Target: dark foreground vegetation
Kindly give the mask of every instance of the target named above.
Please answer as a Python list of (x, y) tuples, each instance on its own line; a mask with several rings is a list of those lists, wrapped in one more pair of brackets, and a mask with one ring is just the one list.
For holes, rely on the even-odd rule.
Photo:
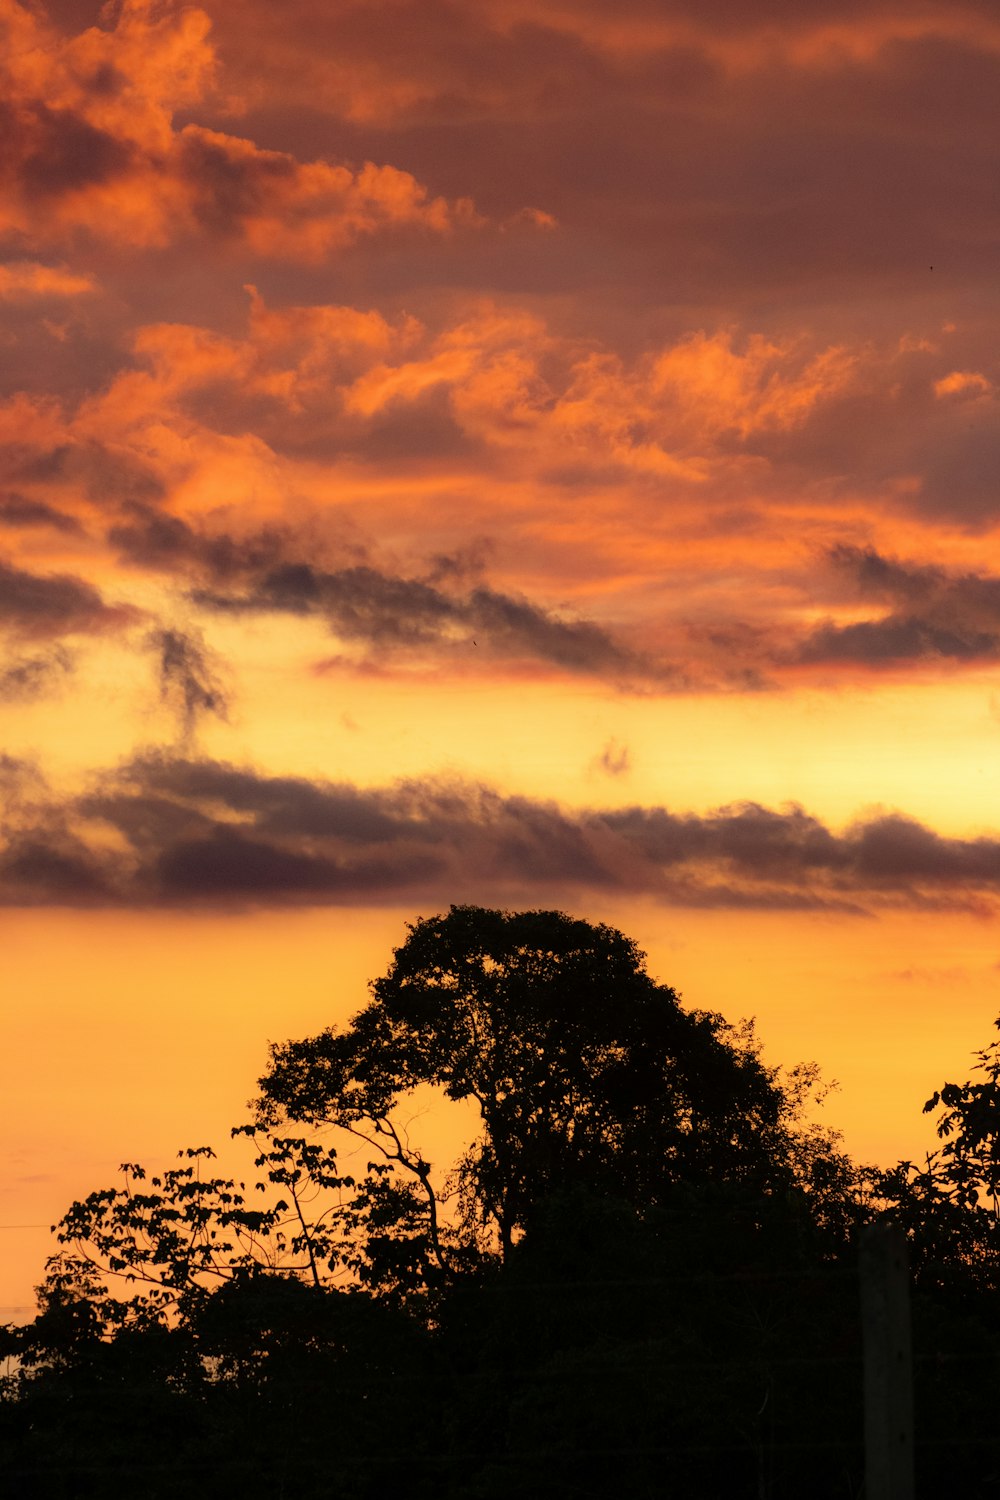
[[(175, 1170), (153, 1177), (127, 1164), (121, 1187), (94, 1192), (65, 1215), (32, 1325), (1, 1330), (0, 1491), (21, 1497), (198, 1496), (328, 1500), (668, 1497), (672, 1500), (793, 1500), (865, 1494), (857, 1232), (887, 1211), (907, 1228), (913, 1273), (918, 1495), (1000, 1496), (996, 1427), (1000, 1325), (997, 1193), (1000, 1171), (1000, 1043), (981, 1053), (974, 1082), (945, 1086), (925, 1107), (940, 1110), (941, 1149), (924, 1165), (882, 1173), (853, 1164), (809, 1114), (819, 1085), (810, 1065), (784, 1073), (763, 1064), (751, 1029), (680, 1007), (676, 994), (647, 977), (641, 953), (619, 932), (550, 912), (506, 913), (463, 907), (416, 925), (348, 1029), (274, 1047), (246, 1135), (260, 1181), (217, 1178), (207, 1148), (184, 1152)], [(475, 1109), (479, 1133), (448, 1173), (422, 1158), (407, 1103), (428, 1086)]]

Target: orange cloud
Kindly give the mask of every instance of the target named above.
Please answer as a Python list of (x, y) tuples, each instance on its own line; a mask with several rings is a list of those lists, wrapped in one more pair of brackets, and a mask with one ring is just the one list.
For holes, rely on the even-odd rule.
[(63, 267), (55, 267), (29, 261), (0, 264), (0, 300), (20, 302), (57, 298), (71, 298), (91, 293), (96, 289), (93, 276), (73, 272)]
[(934, 382), (934, 392), (937, 397), (944, 398), (956, 396), (965, 397), (974, 397), (990, 393), (993, 388), (992, 383), (983, 375), (977, 372), (956, 370)]
[(101, 240), (138, 247), (159, 247), (192, 237), (207, 237), (238, 245), (253, 255), (309, 262), (373, 234), (415, 229), (437, 235), (481, 222), (470, 201), (435, 198), (409, 173), (369, 162), (358, 168), (323, 161), (301, 162), (287, 152), (263, 150), (251, 141), (190, 123), (177, 130), (174, 113), (203, 103), (217, 73), (208, 17), (200, 8), (161, 11), (149, 0), (124, 0), (110, 28), (91, 27), (76, 38), (63, 38), (17, 0), (1, 0), (0, 21), (7, 43), (0, 123), (9, 146), (0, 182), (0, 231), (28, 238), (63, 237), (80, 229)]
[[(854, 465), (857, 496), (894, 484), (899, 497), (908, 482), (918, 507), (920, 446), (937, 440), (931, 416), (947, 421), (946, 405), (933, 399), (977, 378), (948, 372), (948, 357), (927, 343), (819, 343), (806, 335), (779, 338), (727, 329), (686, 333), (629, 359), (597, 341), (568, 335), (534, 312), (474, 298), (436, 328), (414, 317), (330, 304), (275, 306), (250, 287), (249, 319), (242, 337), (197, 324), (166, 322), (143, 325), (133, 335), (134, 362), (73, 408), (50, 399), (19, 397), (0, 409), (0, 424), (14, 447), (71, 451), (78, 469), (87, 453), (147, 475), (183, 509), (251, 502), (280, 512), (287, 489), (326, 495), (405, 474), (409, 491), (466, 471), (483, 495), (505, 493), (511, 524), (518, 509), (540, 514), (524, 485), (542, 492), (569, 482), (595, 495), (613, 490), (618, 515), (627, 492), (648, 525), (649, 485), (668, 485), (675, 507), (697, 494), (699, 511), (782, 491), (801, 512), (808, 491), (815, 509), (843, 518), (844, 480)], [(837, 488), (824, 490), (826, 451), (836, 454)], [(574, 522), (587, 533), (594, 515)]]
[[(442, 402), (439, 455), (445, 461), (471, 440), (523, 474), (570, 462), (696, 485), (740, 459), (719, 450), (720, 439), (800, 426), (817, 405), (839, 393), (853, 379), (860, 356), (837, 348), (809, 355), (753, 337), (742, 354), (734, 350), (731, 335), (699, 333), (629, 365), (612, 353), (555, 333), (535, 315), (482, 303), (436, 335), (411, 316), (391, 323), (379, 313), (327, 305), (272, 310), (253, 289), (247, 337), (239, 339), (190, 325), (158, 324), (139, 329), (133, 347), (144, 368), (121, 373), (104, 393), (83, 404), (75, 420), (77, 430), (109, 443), (142, 428), (146, 452), (236, 437), (288, 453), (318, 440), (332, 453), (346, 445), (361, 451), (376, 430), (380, 463), (392, 459), (391, 430), (432, 399)], [(162, 423), (167, 410), (175, 413), (168, 437)]]
[[(491, 589), (530, 601), (540, 618), (589, 620), (613, 638), (650, 692), (760, 690), (776, 681), (968, 668), (995, 659), (996, 637), (973, 622), (896, 610), (890, 619), (850, 599), (816, 558), (834, 542), (944, 560), (943, 543), (904, 518), (926, 506), (921, 467), (933, 478), (964, 414), (934, 393), (954, 380), (957, 349), (913, 336), (830, 342), (815, 335), (703, 327), (661, 338), (626, 355), (606, 341), (573, 333), (539, 308), (459, 295), (420, 318), (399, 311), (270, 300), (250, 285), (248, 318), (241, 332), (194, 322), (149, 322), (135, 329), (129, 361), (82, 400), (21, 393), (0, 404), (0, 437), (8, 453), (19, 561), (27, 565), (53, 515), (78, 517), (113, 548), (92, 565), (100, 583), (117, 556), (133, 571), (151, 569), (183, 591), (205, 580), (191, 560), (254, 552), (258, 535), (281, 532), (283, 546), (252, 564), (250, 584), (237, 569), (213, 606), (219, 615), (278, 608), (300, 621), (309, 611), (267, 583), (266, 570), (287, 562), (338, 575), (362, 563), (384, 580), (431, 581), (435, 555), (452, 556), (472, 533), (492, 539)], [(151, 527), (189, 524), (199, 544), (127, 545), (121, 539), (139, 508)], [(451, 672), (454, 658), (444, 629), (421, 647), (421, 668)], [(59, 565), (85, 548), (79, 529), (61, 531)], [(967, 545), (948, 560), (959, 576), (977, 563)], [(461, 618), (474, 638), (483, 627), (475, 610)], [(446, 600), (441, 618), (458, 618)]]
[(700, 330), (655, 359), (653, 385), (675, 411), (703, 433), (732, 431), (743, 438), (760, 429), (789, 429), (802, 424), (816, 406), (841, 394), (853, 385), (865, 353), (836, 345), (813, 353), (794, 340), (775, 341), (754, 333), (747, 338), (742, 351), (733, 348), (734, 336), (726, 331), (709, 336)]

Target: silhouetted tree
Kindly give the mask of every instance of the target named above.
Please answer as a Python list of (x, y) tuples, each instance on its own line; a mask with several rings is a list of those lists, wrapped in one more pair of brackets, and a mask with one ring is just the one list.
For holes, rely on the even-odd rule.
[(948, 1491), (969, 1496), (1000, 1497), (1000, 1467), (993, 1458), (995, 1419), (1000, 1386), (1000, 1041), (977, 1052), (970, 1080), (960, 1083), (946, 1082), (924, 1103), (924, 1113), (937, 1112), (936, 1130), (942, 1145), (928, 1154), (921, 1166), (905, 1160), (882, 1177), (881, 1191), (892, 1212), (907, 1228), (914, 1281), (913, 1332), (916, 1407), (922, 1495)]
[(1000, 1040), (975, 1054), (974, 1077), (963, 1083), (945, 1083), (924, 1103), (925, 1114), (937, 1110), (936, 1132), (943, 1145), (927, 1155), (922, 1166), (905, 1160), (883, 1177), (882, 1190), (909, 1230), (916, 1273), (924, 1285), (974, 1286), (981, 1290), (1000, 1290)]
[[(682, 1009), (675, 991), (650, 979), (637, 945), (615, 929), (548, 911), (514, 913), (464, 906), (412, 925), (387, 974), (372, 984), (372, 999), (343, 1032), (332, 1027), (316, 1037), (275, 1046), (257, 1108), (261, 1126), (339, 1127), (374, 1147), (382, 1169), (371, 1190), (384, 1208), (387, 1228), (396, 1214), (422, 1270), (442, 1276), (495, 1251), (504, 1257), (550, 1194), (584, 1186), (648, 1207), (663, 1201), (677, 1183), (730, 1183), (769, 1193), (812, 1190), (841, 1198), (848, 1165), (827, 1133), (802, 1126), (804, 1105), (816, 1079), (809, 1067), (782, 1078), (763, 1063), (750, 1027), (735, 1028), (717, 1014)], [(483, 1129), (452, 1175), (459, 1212), (446, 1227), (432, 1168), (396, 1122), (399, 1101), (419, 1085), (436, 1085), (450, 1100), (475, 1102)]]
[[(857, 1493), (860, 1396), (855, 1286), (837, 1262), (865, 1205), (865, 1176), (804, 1113), (818, 1085), (811, 1065), (784, 1074), (764, 1064), (751, 1028), (681, 1006), (676, 992), (651, 980), (638, 947), (617, 930), (552, 912), (509, 913), (465, 906), (416, 923), (348, 1027), (274, 1047), (252, 1123), (233, 1132), (254, 1142), (256, 1183), (215, 1175), (207, 1147), (182, 1152), (179, 1166), (152, 1176), (127, 1163), (121, 1187), (93, 1192), (65, 1214), (35, 1323), (2, 1336), (16, 1363), (0, 1393), (0, 1460), (21, 1492), (74, 1497), (129, 1490), (158, 1498), (194, 1486), (228, 1497), (262, 1485), (291, 1500), (380, 1500), (387, 1493), (490, 1500), (512, 1493), (719, 1497), (735, 1500)], [(448, 1176), (427, 1161), (403, 1125), (406, 1096), (428, 1086), (477, 1111), (480, 1131)], [(341, 1144), (367, 1147), (367, 1163), (345, 1175), (337, 1156)], [(817, 1451), (836, 1466), (817, 1481)]]

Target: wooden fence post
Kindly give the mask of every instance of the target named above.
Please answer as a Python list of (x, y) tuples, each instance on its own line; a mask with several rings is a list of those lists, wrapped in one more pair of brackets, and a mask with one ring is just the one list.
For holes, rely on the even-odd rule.
[(860, 1267), (864, 1370), (865, 1438), (865, 1500), (914, 1500), (913, 1404), (909, 1269), (905, 1234), (901, 1226), (886, 1218), (862, 1228), (860, 1239)]

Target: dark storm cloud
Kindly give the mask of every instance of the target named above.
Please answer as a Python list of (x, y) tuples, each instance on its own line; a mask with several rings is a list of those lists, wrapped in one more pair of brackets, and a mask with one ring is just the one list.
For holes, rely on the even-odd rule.
[(703, 816), (675, 816), (662, 809), (632, 808), (603, 815), (602, 821), (660, 866), (709, 863), (749, 877), (788, 880), (842, 891), (845, 895), (883, 890), (914, 894), (923, 888), (1000, 888), (1000, 839), (989, 837), (966, 840), (942, 837), (916, 821), (896, 814), (878, 814), (860, 821), (839, 836), (799, 807), (778, 811), (746, 803)]
[(247, 837), (236, 829), (216, 828), (208, 839), (180, 843), (161, 854), (154, 871), (159, 889), (166, 899), (191, 900), (219, 898), (228, 901), (334, 900), (345, 897), (361, 898), (405, 885), (408, 878), (434, 872), (434, 861), (409, 859), (401, 866), (365, 860), (344, 863), (322, 854), (299, 852)]
[(481, 588), (473, 591), (463, 606), (469, 627), (485, 633), (498, 650), (510, 655), (525, 651), (569, 670), (587, 672), (612, 672), (640, 668), (641, 660), (617, 644), (602, 627), (587, 621), (563, 621), (524, 600)]
[(99, 592), (89, 583), (70, 575), (36, 575), (0, 561), (0, 627), (19, 635), (40, 637), (59, 634), (102, 630), (124, 616), (105, 604)]
[(565, 620), (523, 599), (480, 586), (463, 595), (451, 595), (420, 579), (391, 576), (365, 565), (328, 572), (304, 563), (288, 563), (263, 575), (253, 589), (238, 595), (201, 590), (191, 597), (205, 609), (225, 612), (268, 611), (320, 616), (337, 635), (379, 648), (443, 647), (458, 640), (504, 657), (529, 656), (573, 672), (630, 675), (656, 675), (653, 666), (617, 642), (601, 627), (587, 620)]
[(0, 892), (10, 892), (8, 904), (47, 904), (68, 906), (115, 903), (119, 892), (107, 881), (101, 858), (73, 842), (27, 836), (14, 838), (0, 854)]
[[(384, 805), (384, 795), (343, 784), (317, 784), (298, 777), (262, 777), (251, 771), (216, 762), (180, 759), (142, 760), (125, 773), (124, 780), (145, 797), (153, 796), (164, 806), (222, 805), (239, 814), (249, 817), (259, 832), (276, 837), (336, 836), (353, 844), (383, 844), (401, 836), (408, 824)], [(129, 810), (134, 802), (130, 799), (121, 804), (105, 803), (107, 816), (113, 816), (116, 806)]]
[(224, 531), (208, 532), (198, 530), (180, 518), (141, 502), (130, 501), (122, 507), (123, 519), (108, 530), (108, 540), (128, 561), (144, 567), (171, 572), (192, 569), (217, 582), (236, 578), (275, 565), (288, 546), (286, 534), (279, 528), (262, 528), (240, 539)]
[(0, 499), (0, 525), (15, 528), (47, 527), (66, 533), (79, 534), (82, 529), (75, 517), (65, 513), (46, 503), (17, 494), (9, 494)]
[(844, 866), (846, 856), (840, 842), (823, 824), (800, 809), (779, 813), (751, 803), (704, 816), (678, 815), (661, 808), (647, 809), (636, 807), (605, 813), (600, 821), (656, 865), (665, 868), (691, 863), (723, 864), (735, 870), (795, 879), (810, 870), (835, 870)]
[(974, 573), (954, 574), (937, 565), (918, 565), (887, 557), (872, 549), (840, 544), (829, 550), (829, 560), (841, 572), (854, 580), (861, 595), (889, 602), (903, 601), (919, 609), (949, 609), (990, 620), (1000, 626), (1000, 577)]
[[(137, 759), (106, 776), (94, 791), (70, 804), (49, 800), (12, 765), (11, 784), (28, 788), (15, 809), (0, 862), (0, 899), (8, 903), (159, 905), (277, 905), (368, 904), (399, 900), (572, 899), (574, 893), (646, 894), (676, 906), (870, 913), (887, 907), (992, 911), (1000, 902), (1000, 837), (947, 838), (897, 813), (874, 814), (838, 833), (800, 808), (735, 804), (704, 815), (678, 814), (659, 806), (570, 813), (553, 803), (506, 796), (478, 783), (414, 780), (374, 789), (258, 773), (218, 762), (162, 754)], [(110, 855), (107, 828), (116, 834)]]
[(942, 569), (932, 566), (912, 566), (887, 557), (870, 547), (864, 548), (844, 543), (829, 547), (827, 554), (828, 562), (853, 583), (862, 597), (889, 602), (902, 599), (919, 603), (938, 591), (947, 578)]
[(128, 561), (152, 568), (168, 568), (197, 559), (199, 552), (199, 540), (191, 528), (182, 520), (148, 506), (132, 502), (123, 506), (127, 519), (111, 527), (107, 534), (108, 541), (118, 549)]
[(389, 576), (366, 566), (330, 572), (299, 562), (289, 562), (265, 574), (253, 589), (242, 594), (196, 593), (193, 597), (202, 607), (223, 611), (264, 611), (323, 616), (338, 632), (348, 638), (369, 641), (376, 645), (426, 643), (439, 637), (446, 625), (458, 622), (458, 608), (451, 599), (424, 582)]
[(801, 648), (796, 659), (804, 664), (817, 664), (827, 662), (858, 662), (876, 667), (897, 662), (941, 658), (962, 662), (990, 659), (1000, 654), (1000, 635), (978, 631), (960, 631), (918, 618), (892, 616), (884, 620), (859, 622), (844, 626), (827, 625), (818, 627)]
[(984, 837), (972, 840), (945, 839), (913, 820), (894, 815), (877, 818), (856, 828), (851, 841), (856, 870), (864, 878), (891, 886), (923, 881), (945, 884), (995, 886), (1000, 879), (1000, 839)]
[(839, 545), (829, 550), (828, 561), (852, 586), (857, 597), (890, 606), (889, 614), (877, 619), (852, 622), (843, 626), (828, 622), (816, 628), (798, 649), (796, 659), (804, 663), (851, 661), (877, 666), (899, 661), (944, 658), (959, 662), (1000, 657), (1000, 578), (979, 573), (955, 574), (933, 565), (911, 565), (886, 557), (870, 548)]

